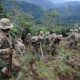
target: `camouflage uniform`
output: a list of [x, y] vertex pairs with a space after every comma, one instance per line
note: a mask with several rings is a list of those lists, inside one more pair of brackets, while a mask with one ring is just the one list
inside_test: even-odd
[[25, 43], [28, 49], [29, 47], [30, 49], [31, 43], [31, 33], [28, 33], [25, 39]]
[[[9, 73], [12, 73], [8, 71], [10, 71], [10, 68], [13, 64], [13, 67], [19, 67], [20, 65], [17, 60], [12, 57], [13, 49], [13, 45], [12, 40], [10, 34], [10, 30], [13, 26], [13, 25], [10, 20], [6, 18], [2, 18], [1, 20], [0, 18], [0, 30], [1, 28], [0, 37], [0, 62], [1, 60], [0, 64], [1, 62], [3, 66], [0, 65], [2, 69], [2, 71], [6, 76], [10, 77], [12, 75]], [[4, 63], [4, 64], [3, 65], [3, 63]], [[11, 64], [10, 65], [10, 63], [11, 63]]]
[[6, 52], [5, 50], [4, 52], [5, 49], [10, 47], [9, 40], [9, 38], [5, 35], [3, 34], [5, 33], [0, 32], [0, 59], [5, 62], [4, 66], [5, 65], [9, 63], [9, 56]]
[[39, 47], [38, 36], [32, 36], [31, 41], [33, 48], [34, 46], [34, 51], [38, 52]]
[[73, 48], [74, 45], [74, 48], [77, 44], [77, 42], [75, 38], [75, 33], [73, 33], [69, 35], [68, 38], [69, 44], [69, 48]]
[[55, 43], [55, 39], [54, 41], [53, 39], [49, 45], [50, 51], [53, 57], [56, 53], [57, 54], [56, 50], [57, 48], [57, 47]]
[[26, 48], [21, 39], [22, 38], [18, 38], [18, 40], [17, 38], [14, 44], [14, 46], [16, 53], [22, 55], [26, 53]]

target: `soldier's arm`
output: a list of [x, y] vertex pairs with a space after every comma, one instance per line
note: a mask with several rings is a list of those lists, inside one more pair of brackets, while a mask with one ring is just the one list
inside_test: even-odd
[[4, 40], [0, 39], [0, 53], [4, 52], [4, 49], [2, 49], [3, 41]]
[[6, 51], [5, 50], [5, 49], [0, 49], [0, 54]]
[[8, 52], [10, 52], [10, 48], [6, 48], [4, 49], [2, 48], [3, 44], [3, 39], [0, 38], [0, 54], [10, 53]]
[[9, 48], [5, 48], [7, 49], [0, 49], [0, 54], [6, 54], [4, 53], [9, 54], [13, 51]]

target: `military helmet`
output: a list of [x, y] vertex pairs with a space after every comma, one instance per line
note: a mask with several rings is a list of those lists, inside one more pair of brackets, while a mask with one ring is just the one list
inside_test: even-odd
[[4, 18], [0, 19], [0, 29], [9, 29], [13, 28], [13, 24], [11, 22], [8, 18]]
[[50, 35], [50, 32], [48, 31], [44, 34], [46, 35]]
[[41, 30], [40, 33], [41, 34], [45, 33]]
[[73, 29], [70, 29], [70, 32], [73, 32]]
[[28, 33], [27, 36], [31, 36], [31, 33]]
[[80, 33], [80, 28], [79, 26], [78, 32]]
[[38, 40], [38, 36], [32, 36], [31, 38], [31, 42], [36, 42]]
[[78, 32], [78, 29], [75, 29], [74, 32]]

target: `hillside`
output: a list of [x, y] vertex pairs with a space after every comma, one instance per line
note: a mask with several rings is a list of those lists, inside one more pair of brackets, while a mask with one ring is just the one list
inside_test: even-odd
[[[22, 1], [21, 2], [19, 5], [22, 11], [27, 12], [31, 12], [35, 18], [39, 18], [37, 19], [41, 18], [44, 12], [44, 10], [40, 7], [31, 3], [27, 3], [26, 1], [26, 3]], [[26, 7], [25, 8], [25, 6], [26, 6]]]
[[31, 13], [34, 17], [35, 19], [39, 19], [43, 16], [44, 10], [40, 7], [31, 3], [26, 2], [22, 1], [14, 1], [16, 2], [12, 1], [6, 0], [4, 1], [2, 1], [5, 6], [5, 9], [10, 12], [11, 9], [13, 9], [14, 5], [18, 7], [18, 10], [19, 8], [22, 12]]
[[50, 11], [57, 10], [60, 14], [60, 15], [59, 19], [60, 23], [66, 23], [64, 24], [68, 23], [66, 24], [73, 23], [71, 24], [78, 23], [80, 22], [80, 13], [79, 15], [80, 11], [80, 7], [79, 9], [80, 5], [80, 2], [67, 2], [63, 3], [59, 4], [61, 5], [56, 5], [53, 10], [52, 8]]
[[[60, 13], [59, 20], [58, 20], [60, 24], [68, 25], [67, 24], [74, 24], [74, 23], [80, 23], [80, 14], [79, 13], [80, 13], [80, 8], [79, 7], [80, 7], [80, 2], [77, 1], [74, 1], [72, 2], [71, 0], [70, 2], [58, 3], [58, 4], [53, 4], [54, 3], [48, 2], [47, 0], [45, 1], [45, 0], [41, 1], [41, 0], [34, 0], [33, 2], [32, 0], [27, 0], [27, 2], [29, 2], [29, 3], [34, 5], [34, 4], [37, 5], [48, 11], [50, 10], [50, 11], [57, 10]], [[29, 9], [30, 11], [33, 11], [33, 13], [35, 13], [37, 15], [37, 17], [41, 18], [39, 16], [43, 16], [39, 14], [43, 14], [43, 11], [39, 10], [39, 9], [36, 9], [36, 7], [34, 7], [34, 9], [31, 10], [31, 8], [29, 7], [29, 5], [27, 5], [27, 6], [25, 4], [27, 3], [22, 3], [22, 6], [21, 5], [23, 11], [27, 11]], [[24, 8], [24, 5], [26, 6], [26, 8]], [[30, 9], [29, 8], [30, 8]], [[36, 12], [37, 12], [37, 13]]]
[[19, 1], [23, 1], [34, 4], [35, 5], [42, 7], [45, 11], [46, 10], [53, 8], [53, 3], [48, 0], [16, 0]]
[[[31, 13], [34, 17], [34, 18], [38, 20], [41, 19], [42, 19], [43, 16], [45, 12], [44, 10], [48, 11], [49, 12], [56, 10], [60, 13], [59, 19], [58, 20], [58, 24], [62, 24], [66, 25], [69, 24], [80, 23], [80, 13], [79, 15], [80, 11], [80, 7], [79, 9], [80, 5], [80, 2], [76, 1], [70, 2], [66, 2], [62, 3], [54, 4], [47, 0], [42, 0], [44, 1], [38, 0], [33, 0], [35, 1], [31, 0], [26, 0], [28, 1], [24, 0], [17, 0], [16, 2], [16, 6], [17, 4], [22, 12]], [[8, 10], [10, 10], [11, 7], [12, 9], [13, 2], [8, 1], [10, 0], [5, 0], [5, 3]]]
[[[80, 2], [65, 2], [62, 0], [52, 0], [55, 1], [55, 4], [53, 3], [54, 2], [50, 3], [55, 5], [50, 5], [53, 7], [50, 7], [48, 2], [52, 1], [50, 0], [5, 0], [0, 0], [1, 4], [0, 2], [0, 80], [80, 80], [80, 7]], [[56, 3], [56, 1], [61, 1], [58, 3]]]

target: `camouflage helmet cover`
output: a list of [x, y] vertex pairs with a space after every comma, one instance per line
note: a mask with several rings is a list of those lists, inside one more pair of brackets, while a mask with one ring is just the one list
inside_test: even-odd
[[13, 24], [11, 22], [8, 18], [4, 18], [0, 19], [0, 29], [8, 29], [9, 27], [9, 29], [13, 28]]
[[31, 38], [31, 42], [36, 42], [38, 40], [38, 36], [32, 36]]

